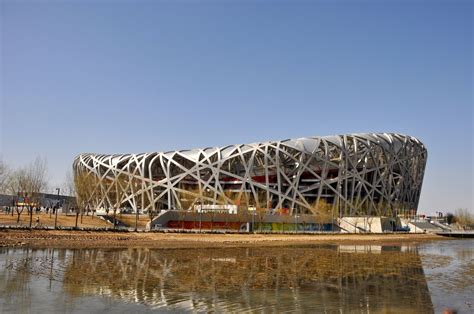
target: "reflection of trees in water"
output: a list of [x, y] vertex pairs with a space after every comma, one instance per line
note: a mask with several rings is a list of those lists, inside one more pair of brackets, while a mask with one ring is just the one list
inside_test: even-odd
[[[29, 250], [26, 250], [20, 260], [14, 261], [14, 257], [6, 258], [3, 265], [0, 265], [0, 293], [5, 296], [5, 300], [10, 300], [16, 302], [20, 301], [24, 306], [28, 306], [30, 302], [28, 297], [29, 285], [31, 276], [29, 270], [32, 258]], [[14, 300], [13, 295], [13, 291], [20, 291], [19, 300]], [[8, 250], [2, 250], [4, 254], [8, 254]]]
[[[12, 308], [20, 312], [29, 312], [32, 307], [32, 296], [35, 292], [33, 282], [38, 278], [45, 278], [49, 279], [49, 287], [50, 291], [52, 282], [61, 279], [65, 268], [65, 264], [67, 263], [66, 250], [42, 249], [20, 248], [0, 248], [0, 294], [3, 298], [4, 304], [7, 308]], [[2, 311], [0, 306], [0, 312]]]
[[64, 274], [64, 288], [72, 295], [92, 294], [109, 295], [134, 302], [158, 305], [165, 305], [187, 302], [190, 307], [209, 308], [219, 306], [229, 310], [234, 306], [253, 308], [260, 306], [285, 306], [289, 309], [308, 309], [312, 307], [331, 309], [347, 309], [356, 307], [364, 310], [400, 309], [404, 306], [431, 312], [431, 301], [417, 251], [400, 252], [400, 248], [388, 251], [383, 250], [378, 253], [343, 253], [335, 247], [314, 248], [259, 248], [154, 250], [142, 249], [116, 250], [77, 250], [72, 252], [72, 259]]

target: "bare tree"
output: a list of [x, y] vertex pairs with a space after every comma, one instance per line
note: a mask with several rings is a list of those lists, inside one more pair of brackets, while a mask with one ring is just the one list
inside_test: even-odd
[[[17, 223], [19, 223], [21, 215], [25, 207], [28, 207], [30, 218], [29, 226], [31, 227], [32, 223], [33, 208], [40, 205], [41, 197], [41, 193], [45, 191], [47, 187], [47, 183], [46, 179], [47, 173], [47, 165], [46, 160], [39, 157], [37, 157], [34, 161], [25, 167], [21, 167], [10, 173], [7, 182], [7, 191], [11, 194], [17, 197], [15, 209], [17, 213]], [[23, 200], [20, 202], [20, 197]]]
[[[78, 172], [74, 174], [73, 183], [74, 181], [73, 187], [76, 197], [75, 211], [76, 215], [75, 228], [79, 227], [78, 226], [78, 219], [80, 213], [81, 217], [84, 210], [88, 211], [90, 206], [91, 206], [91, 202], [96, 185], [96, 180], [94, 176], [89, 174], [85, 172]], [[81, 219], [82, 224], [82, 218]]]
[[311, 208], [311, 212], [316, 218], [317, 223], [318, 221], [319, 227], [321, 230], [323, 225], [325, 223], [333, 222], [332, 207], [332, 205], [328, 203], [327, 202], [326, 200], [321, 198], [318, 203], [316, 200], [312, 205]]
[[3, 159], [0, 158], [0, 193], [6, 193], [7, 191], [7, 186], [9, 174], [8, 168], [6, 164], [4, 163]]
[[75, 184], [74, 177], [71, 172], [72, 171], [67, 171], [65, 176], [65, 180], [64, 182], [61, 190], [65, 192], [63, 193], [68, 196], [75, 196], [76, 189], [75, 188]]
[[[62, 184], [61, 191], [63, 191], [63, 194], [70, 197], [64, 200], [63, 208], [66, 208], [66, 214], [72, 210], [76, 210], [77, 208], [77, 204], [75, 196], [75, 186], [74, 177], [71, 171], [67, 171], [65, 176], [65, 180]], [[82, 215], [81, 217], [81, 224], [82, 222]]]
[[30, 214], [30, 220], [29, 225], [31, 229], [32, 224], [33, 208], [40, 206], [41, 201], [42, 197], [41, 193], [47, 189], [47, 161], [43, 158], [37, 157], [27, 168], [27, 179], [29, 187], [28, 192], [30, 196], [29, 210]]
[[474, 224], [474, 215], [467, 210], [469, 209], [463, 208], [459, 208], [455, 211], [454, 218], [455, 222], [457, 222], [461, 227], [463, 229], [469, 228], [468, 226]]
[[[7, 192], [13, 195], [16, 200], [14, 201], [15, 206], [15, 210], [17, 214], [17, 225], [20, 221], [20, 217], [24, 209], [25, 202], [24, 201], [25, 194], [27, 190], [26, 179], [26, 172], [24, 168], [20, 168], [15, 170], [9, 174], [7, 181]], [[24, 200], [20, 202], [21, 198]]]
[[117, 211], [120, 210], [123, 200], [127, 193], [126, 192], [127, 183], [128, 179], [126, 175], [120, 173], [110, 182], [111, 186], [109, 190], [109, 198], [112, 203], [113, 217], [113, 229], [116, 229], [117, 220], [116, 217]]
[[137, 232], [138, 230], [139, 210], [137, 204], [139, 201], [140, 196], [139, 196], [137, 192], [139, 189], [140, 183], [139, 181], [133, 178], [129, 180], [128, 185], [129, 190], [133, 196], [129, 199], [129, 203], [132, 207], [133, 210], [135, 210], [135, 227], [134, 231]]

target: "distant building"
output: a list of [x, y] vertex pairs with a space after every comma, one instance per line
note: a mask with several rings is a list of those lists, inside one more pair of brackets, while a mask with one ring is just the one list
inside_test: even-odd
[[32, 202], [34, 202], [31, 198], [13, 195], [0, 194], [0, 206], [26, 206], [30, 205], [37, 206], [49, 207], [53, 207], [59, 204], [61, 206], [66, 203], [73, 203], [75, 198], [70, 196], [61, 195], [44, 193], [39, 193], [39, 197], [35, 197], [35, 200], [39, 200], [38, 204]]
[[389, 216], [416, 212], [420, 195], [427, 156], [427, 151], [422, 143], [414, 137], [398, 134], [386, 133], [374, 134], [370, 133], [319, 137], [313, 137], [209, 148], [136, 154], [81, 154], [74, 161], [75, 176], [85, 174], [95, 178], [96, 185], [92, 195], [92, 200], [96, 208], [111, 208], [116, 203], [115, 199], [119, 195], [122, 207], [129, 207], [135, 210], [173, 210], [177, 209], [192, 210], [202, 205], [212, 205], [217, 209], [232, 205], [245, 209], [268, 210], [278, 214], [330, 213], [340, 216], [355, 216], [366, 215]]

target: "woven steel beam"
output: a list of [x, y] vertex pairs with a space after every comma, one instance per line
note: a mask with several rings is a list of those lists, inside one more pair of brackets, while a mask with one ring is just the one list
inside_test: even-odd
[[[124, 196], [120, 205], [149, 210], [168, 209], [192, 209], [196, 204], [233, 205], [263, 209], [287, 209], [291, 213], [317, 213], [323, 205], [331, 206], [333, 213], [343, 216], [374, 215], [392, 216], [410, 211], [412, 215], [417, 209], [427, 157], [427, 151], [423, 144], [414, 137], [390, 133], [370, 133], [320, 137], [313, 137], [231, 146], [157, 153], [114, 155], [92, 154], [81, 154], [73, 161], [74, 174], [84, 173], [95, 177], [97, 183], [90, 201], [98, 208], [112, 207], [115, 202], [111, 194], [119, 193]], [[118, 177], [126, 182], [117, 182]]]

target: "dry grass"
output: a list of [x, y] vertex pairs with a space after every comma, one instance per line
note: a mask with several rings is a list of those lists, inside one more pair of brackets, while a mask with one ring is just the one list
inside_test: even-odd
[[[121, 214], [117, 216], [117, 219], [128, 225], [133, 228], [135, 227], [136, 218], [136, 214]], [[146, 228], [146, 224], [150, 221], [148, 215], [139, 215], [138, 225], [138, 229], [144, 229]]]
[[[11, 214], [7, 215], [4, 213], [0, 213], [0, 225], [29, 226], [30, 217], [27, 211], [25, 209], [20, 216], [20, 221], [17, 225], [17, 216], [16, 211], [13, 216]], [[85, 227], [89, 228], [98, 227], [102, 228], [107, 227], [111, 227], [111, 225], [106, 222], [98, 217], [86, 216], [84, 215], [81, 222], [81, 218], [79, 215], [78, 222], [78, 227]], [[35, 226], [37, 218], [39, 217], [39, 226], [45, 226], [54, 227], [55, 221], [55, 216], [44, 213], [37, 214], [33, 213], [32, 226]], [[57, 221], [57, 225], [61, 227], [74, 227], [76, 219], [75, 215], [58, 214]]]

